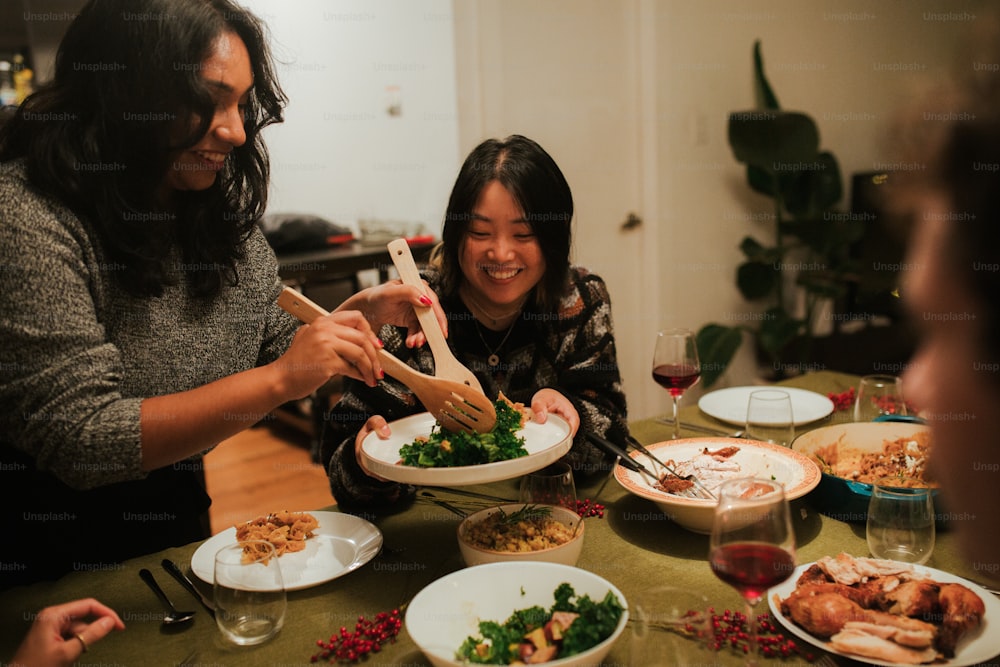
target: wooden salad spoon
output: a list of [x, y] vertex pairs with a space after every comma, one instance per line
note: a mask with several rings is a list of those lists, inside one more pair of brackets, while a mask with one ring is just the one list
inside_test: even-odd
[[[486, 433], [492, 430], [496, 423], [496, 413], [494, 404], [482, 391], [455, 381], [427, 375], [412, 368], [385, 350], [379, 349], [378, 354], [383, 370], [410, 388], [428, 411], [435, 416], [439, 423], [447, 430]], [[290, 314], [307, 324], [329, 313], [325, 309], [291, 288], [285, 287], [278, 299], [278, 305]]]
[[[456, 358], [448, 346], [440, 326], [432, 310], [428, 308], [414, 308], [415, 312], [434, 358], [436, 377], [460, 382], [483, 392], [480, 382], [472, 372]], [[403, 284], [413, 286], [423, 291], [425, 287], [406, 239], [399, 238], [388, 243], [387, 248]]]

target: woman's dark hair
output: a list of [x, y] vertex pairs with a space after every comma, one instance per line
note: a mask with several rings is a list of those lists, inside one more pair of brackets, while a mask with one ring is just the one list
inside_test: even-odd
[[[179, 247], [183, 264], [198, 268], [187, 272], [191, 293], [207, 297], [238, 281], [235, 268], [243, 243], [265, 210], [269, 175], [269, 160], [260, 132], [265, 126], [281, 121], [285, 97], [276, 80], [263, 26], [255, 16], [229, 0], [90, 0], [71, 24], [57, 52], [54, 79], [24, 101], [14, 117], [0, 129], [0, 161], [23, 158], [31, 185], [63, 203], [96, 231], [112, 265], [126, 267], [116, 273], [120, 285], [134, 295], [160, 296], [165, 285], [177, 282], [178, 271], [172, 249]], [[246, 142], [232, 151], [212, 186], [205, 191], [175, 192], [169, 208], [156, 197], [176, 151], [194, 145], [209, 131], [216, 104], [200, 73], [219, 38], [228, 31], [237, 34], [249, 52], [254, 82], [245, 111]]]
[[482, 192], [490, 182], [497, 181], [507, 189], [521, 209], [540, 245], [546, 264], [546, 273], [536, 291], [536, 301], [542, 306], [553, 308], [565, 290], [568, 277], [573, 201], [569, 185], [553, 158], [534, 141], [519, 135], [512, 135], [503, 140], [490, 139], [483, 142], [470, 153], [461, 168], [448, 202], [442, 234], [442, 241], [432, 262], [440, 269], [444, 292], [449, 295], [456, 294], [461, 278], [459, 255], [472, 219], [472, 212]]

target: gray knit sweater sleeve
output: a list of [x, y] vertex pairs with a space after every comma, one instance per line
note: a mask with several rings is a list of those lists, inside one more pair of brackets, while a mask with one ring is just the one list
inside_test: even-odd
[[143, 398], [187, 390], [270, 361], [287, 348], [297, 325], [274, 305], [280, 287], [273, 255], [259, 231], [248, 240], [244, 259], [237, 266], [239, 282], [211, 301], [190, 298], [183, 275], [200, 267], [174, 266], [181, 280], [158, 298], [134, 298], [119, 288], [115, 276], [121, 267], [108, 262], [88, 227], [71, 212], [31, 189], [20, 163], [0, 163], [0, 447], [12, 447], [31, 456], [40, 469], [48, 470], [74, 488], [88, 488], [142, 477], [140, 407]]

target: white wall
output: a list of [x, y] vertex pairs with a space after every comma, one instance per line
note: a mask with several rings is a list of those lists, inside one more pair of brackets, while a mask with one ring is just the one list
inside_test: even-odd
[[[311, 212], [348, 225], [364, 217], [422, 222], [437, 235], [448, 196], [459, 166], [452, 8], [447, 0], [240, 0], [269, 25], [280, 82], [289, 98], [284, 124], [267, 129], [265, 135], [272, 159], [272, 185], [269, 212]], [[389, 115], [389, 104], [400, 104], [400, 115]]]
[[[893, 117], [914, 89], [941, 74], [976, 25], [977, 3], [918, 0], [897, 3], [866, 0], [755, 0], [701, 0], [696, 3], [655, 1], [657, 30], [656, 67], [659, 142], [660, 250], [662, 313], [695, 328], [712, 321], [733, 325], [755, 308], [744, 301], [735, 287], [735, 270], [742, 257], [737, 245], [747, 233], [767, 242], [773, 241], [773, 201], [748, 190], [743, 166], [734, 161], [726, 139], [727, 113], [754, 107], [752, 49], [755, 39], [761, 39], [766, 72], [783, 108], [807, 112], [818, 124], [822, 147], [832, 151], [840, 161], [845, 187], [844, 208], [849, 205], [851, 172], [875, 170], [892, 156], [885, 139]], [[756, 372], [746, 343], [735, 366], [721, 384], [747, 384]]]
[[[975, 26], [985, 2], [841, 0], [615, 0], [567, 2], [512, 0], [455, 0], [459, 46], [465, 54], [481, 51], [490, 58], [476, 66], [459, 61], [460, 136], [465, 145], [477, 135], [469, 128], [531, 128], [558, 159], [577, 194], [589, 164], [608, 161], [606, 144], [639, 145], [641, 195], [637, 212], [646, 222], [632, 233], [642, 237], [643, 279], [611, 286], [620, 362], [649, 358], [651, 332], [670, 325], [697, 329], [711, 321], [736, 325], [758, 308], [742, 299], [735, 285], [735, 271], [742, 258], [738, 246], [746, 234], [768, 241], [773, 237], [772, 200], [753, 194], [745, 183], [744, 168], [734, 160], [726, 138], [728, 113], [753, 107], [752, 45], [761, 38], [767, 73], [784, 108], [808, 112], [818, 123], [822, 146], [840, 158], [847, 207], [851, 172], [872, 170], [893, 155], [884, 143], [893, 112], [903, 104], [911, 90], [941, 73]], [[642, 364], [625, 378], [631, 419], [666, 412], [668, 399], [648, 378], [648, 369]], [[575, 255], [586, 266], [636, 265], [637, 255], [618, 252], [603, 234], [576, 234]], [[603, 200], [617, 196], [610, 178], [583, 186], [577, 224]], [[721, 384], [751, 384], [757, 373], [751, 345], [745, 345]], [[558, 99], [561, 90], [587, 86], [612, 109], [606, 118], [570, 95]], [[610, 16], [597, 30], [576, 28], [581, 15], [599, 16], [603, 11]], [[594, 58], [610, 45], [636, 57]], [[640, 308], [625, 308], [627, 293], [639, 291], [644, 299]], [[623, 96], [613, 77], [636, 87], [632, 97]], [[649, 335], [624, 335], [628, 326], [649, 329]], [[690, 405], [704, 388], [698, 387], [683, 400]], [[560, 123], [559, 132], [544, 133], [552, 123]], [[637, 142], [632, 130], [641, 127]]]

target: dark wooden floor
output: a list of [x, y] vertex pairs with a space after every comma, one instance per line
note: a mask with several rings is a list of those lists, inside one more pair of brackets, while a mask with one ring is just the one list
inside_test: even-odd
[[206, 482], [208, 491], [213, 500], [210, 515], [213, 535], [233, 525], [271, 512], [283, 510], [302, 511], [314, 510], [334, 504], [326, 474], [321, 466], [312, 463], [309, 452], [309, 439], [305, 432], [272, 420], [241, 433], [223, 442], [205, 457]]

